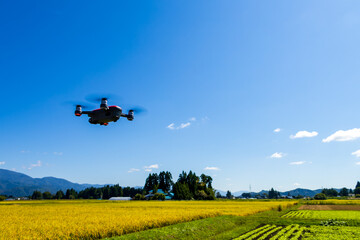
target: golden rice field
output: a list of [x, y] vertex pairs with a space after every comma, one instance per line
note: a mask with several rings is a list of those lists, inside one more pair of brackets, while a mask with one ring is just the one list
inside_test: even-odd
[[276, 209], [280, 206], [284, 208], [291, 206], [297, 203], [296, 201], [140, 201], [118, 202], [95, 200], [64, 200], [58, 201], [55, 200], [51, 201], [28, 201], [4, 202], [0, 203], [0, 239], [97, 239], [125, 234], [187, 221], [216, 216], [221, 215], [231, 215], [244, 216], [272, 209]]

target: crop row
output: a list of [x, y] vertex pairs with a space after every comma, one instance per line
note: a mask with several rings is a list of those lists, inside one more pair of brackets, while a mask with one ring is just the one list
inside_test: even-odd
[[302, 239], [331, 240], [347, 240], [349, 239], [360, 240], [360, 228], [356, 227], [338, 226], [319, 226], [315, 225], [308, 227], [304, 226], [300, 226], [296, 224], [285, 226], [266, 225], [257, 228], [240, 236], [235, 240], [254, 240], [252, 239], [261, 240], [293, 240]]
[[294, 225], [282, 226], [270, 225], [266, 225], [257, 228], [240, 236], [240, 237], [236, 238], [236, 240], [250, 240], [254, 239], [261, 240], [283, 240], [287, 239], [296, 240], [300, 238], [306, 230], [306, 227], [301, 227], [296, 224], [292, 224]]
[[319, 219], [323, 219], [348, 220], [360, 220], [360, 211], [340, 211], [332, 210], [328, 211], [322, 210], [324, 211], [306, 210], [299, 210], [295, 211], [291, 211], [281, 217], [286, 218], [298, 218]]

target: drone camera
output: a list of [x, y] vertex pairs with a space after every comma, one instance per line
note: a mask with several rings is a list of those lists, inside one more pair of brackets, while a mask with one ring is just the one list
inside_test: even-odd
[[81, 116], [82, 114], [82, 109], [81, 105], [77, 105], [76, 108], [75, 112], [75, 116]]
[[131, 121], [134, 119], [134, 111], [133, 110], [129, 110], [128, 115], [127, 113], [127, 118], [130, 122]]

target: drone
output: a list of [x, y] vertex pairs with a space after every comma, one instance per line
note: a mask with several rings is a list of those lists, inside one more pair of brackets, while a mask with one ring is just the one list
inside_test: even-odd
[[90, 111], [83, 111], [82, 109], [87, 107], [84, 105], [76, 104], [75, 116], [79, 117], [83, 115], [83, 114], [87, 114], [89, 118], [89, 123], [92, 124], [99, 124], [105, 126], [106, 126], [111, 122], [117, 122], [120, 118], [121, 117], [127, 118], [127, 120], [132, 121], [133, 121], [135, 112], [140, 112], [143, 110], [139, 108], [130, 109], [127, 114], [123, 112], [122, 108], [118, 106], [114, 105], [115, 106], [108, 106], [108, 98], [103, 97], [103, 98], [99, 99], [101, 100], [100, 108]]

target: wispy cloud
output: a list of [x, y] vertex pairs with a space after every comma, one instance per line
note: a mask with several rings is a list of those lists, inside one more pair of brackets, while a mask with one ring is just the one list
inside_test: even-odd
[[273, 130], [273, 132], [278, 133], [282, 130], [279, 128], [277, 128]]
[[63, 152], [53, 152], [54, 155], [62, 156], [63, 154]]
[[292, 184], [296, 187], [300, 186], [302, 184], [296, 183]]
[[353, 128], [355, 129], [345, 130], [341, 130], [337, 131], [331, 135], [321, 141], [323, 142], [340, 141], [349, 141], [354, 140], [358, 138], [360, 138], [360, 128]]
[[144, 166], [144, 168], [146, 172], [150, 172], [154, 169], [158, 169], [159, 167], [159, 165], [158, 164], [154, 164], [149, 166]]
[[298, 131], [295, 135], [291, 135], [290, 138], [292, 139], [303, 138], [307, 138], [314, 137], [318, 135], [318, 132], [314, 131], [311, 132], [307, 131]]
[[291, 162], [288, 164], [293, 165], [301, 165], [307, 162], [305, 161], [294, 161], [296, 162]]
[[204, 170], [208, 170], [215, 171], [221, 170], [217, 167], [205, 167]]
[[22, 150], [19, 152], [24, 153], [29, 153], [31, 151], [26, 150]]
[[173, 123], [170, 124], [166, 127], [171, 130], [174, 130], [175, 128], [175, 124]]
[[354, 164], [359, 165], [360, 165], [360, 162], [357, 162]]
[[355, 155], [356, 157], [360, 157], [360, 149], [356, 151], [351, 153], [351, 155]]
[[37, 167], [41, 167], [42, 165], [41, 161], [39, 161], [41, 160], [37, 161], [37, 163], [29, 165], [31, 166], [27, 168], [30, 170], [33, 168]]
[[192, 117], [188, 120], [191, 121], [196, 121], [196, 118], [194, 117]]
[[280, 152], [276, 152], [274, 153], [269, 157], [272, 158], [281, 158], [285, 156], [285, 154]]
[[140, 169], [132, 168], [129, 170], [128, 171], [129, 173], [136, 172], [140, 171]]
[[170, 129], [171, 130], [176, 130], [183, 129], [190, 126], [192, 124], [189, 122], [185, 122], [187, 123], [182, 123], [178, 126], [176, 127], [174, 123], [169, 124], [166, 128]]
[[5, 161], [1, 161], [3, 162], [0, 162], [0, 165], [4, 165], [5, 163]]

